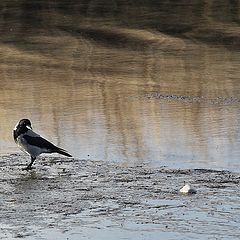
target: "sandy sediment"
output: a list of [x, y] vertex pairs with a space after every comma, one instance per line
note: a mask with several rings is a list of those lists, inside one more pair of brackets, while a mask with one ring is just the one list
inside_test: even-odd
[[[240, 199], [239, 186], [240, 174], [226, 171], [219, 171], [204, 169], [184, 169], [152, 168], [145, 165], [137, 165], [133, 167], [125, 167], [118, 164], [101, 161], [86, 160], [52, 157], [42, 157], [37, 160], [34, 170], [28, 172], [20, 170], [29, 160], [27, 156], [18, 154], [13, 154], [0, 157], [1, 170], [0, 175], [0, 198], [1, 204], [0, 215], [1, 239], [17, 238], [34, 239], [49, 239], [53, 236], [60, 238], [79, 239], [80, 234], [83, 239], [96, 239], [96, 233], [99, 239], [104, 239], [104, 232], [110, 236], [128, 237], [128, 239], [155, 239], [160, 236], [170, 237], [176, 240], [180, 235], [187, 238], [203, 239], [214, 237], [228, 239], [235, 239], [240, 236], [239, 209]], [[198, 192], [193, 195], [181, 195], [178, 190], [186, 183], [190, 183]]]

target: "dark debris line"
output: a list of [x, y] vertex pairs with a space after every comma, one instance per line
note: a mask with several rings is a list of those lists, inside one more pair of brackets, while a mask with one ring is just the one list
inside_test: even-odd
[[159, 92], [149, 92], [151, 93], [146, 93], [142, 95], [138, 96], [129, 96], [128, 99], [132, 100], [136, 99], [157, 100], [168, 101], [170, 102], [175, 101], [185, 103], [192, 103], [192, 104], [196, 103], [200, 104], [217, 105], [233, 105], [238, 104], [240, 103], [240, 99], [236, 97], [221, 97], [221, 96], [214, 98], [210, 98], [206, 96], [198, 96], [170, 95], [163, 94]]
[[[137, 229], [136, 234], [141, 230], [143, 235], [153, 229], [156, 234], [167, 233], [174, 233], [177, 239], [178, 234], [191, 238], [204, 239], [211, 237], [230, 239], [238, 238], [240, 234], [240, 224], [239, 220], [240, 212], [240, 193], [239, 189], [240, 175], [226, 171], [218, 171], [202, 169], [190, 170], [159, 168], [153, 169], [143, 165], [132, 167], [126, 167], [101, 161], [84, 160], [53, 157], [40, 158], [35, 165], [36, 169], [30, 172], [26, 172], [19, 170], [29, 159], [24, 155], [14, 154], [0, 157], [0, 164], [1, 168], [0, 177], [1, 200], [0, 211], [1, 232], [0, 237], [4, 239], [10, 236], [25, 238], [38, 238], [47, 239], [47, 233], [49, 229], [63, 234], [78, 232], [92, 227], [95, 223], [100, 230], [104, 228], [102, 221], [106, 220], [114, 222], [114, 226], [123, 231], [130, 232]], [[198, 190], [197, 194], [190, 196], [183, 196], [177, 191], [188, 181]]]

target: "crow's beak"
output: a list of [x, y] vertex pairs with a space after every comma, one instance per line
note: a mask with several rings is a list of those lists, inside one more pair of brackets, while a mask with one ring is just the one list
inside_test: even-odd
[[26, 127], [31, 130], [32, 130], [32, 127], [28, 125]]

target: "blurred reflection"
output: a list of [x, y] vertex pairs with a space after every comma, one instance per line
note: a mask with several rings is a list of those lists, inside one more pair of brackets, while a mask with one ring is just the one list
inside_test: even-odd
[[[126, 4], [121, 5], [116, 1], [115, 10], [119, 10], [118, 14], [108, 14], [101, 17], [95, 14], [101, 9], [106, 12], [110, 4], [104, 7], [98, 1], [90, 3], [81, 3], [73, 8], [55, 3], [48, 4], [43, 1], [36, 5], [24, 0], [21, 6], [16, 3], [11, 6], [15, 11], [15, 15], [7, 17], [10, 8], [8, 1], [2, 3], [4, 13], [0, 22], [3, 32], [0, 44], [1, 61], [0, 66], [0, 82], [1, 130], [0, 148], [1, 154], [18, 151], [12, 139], [11, 130], [20, 118], [27, 117], [31, 119], [34, 128], [49, 140], [67, 149], [75, 156], [81, 158], [102, 159], [108, 161], [117, 161], [127, 165], [146, 163], [159, 166], [165, 165], [179, 167], [206, 167], [234, 169], [239, 166], [238, 160], [239, 156], [239, 102], [231, 103], [230, 98], [239, 98], [239, 53], [233, 49], [238, 47], [235, 41], [230, 47], [223, 37], [217, 43], [213, 37], [199, 39], [204, 36], [201, 23], [205, 22], [206, 12], [210, 17], [211, 27], [219, 26], [223, 27], [218, 15], [213, 15], [216, 1], [210, 1], [212, 5], [207, 4], [199, 8], [199, 12], [189, 17], [190, 23], [179, 23], [177, 18], [165, 24], [161, 23], [157, 30], [157, 24], [167, 13], [159, 11], [150, 16], [150, 9], [157, 7], [150, 4], [140, 12], [145, 18], [135, 22], [123, 17], [123, 12], [118, 9], [126, 9]], [[238, 15], [233, 5], [238, 3], [233, 1], [230, 8], [224, 20], [234, 31]], [[179, 11], [179, 18], [198, 6], [193, 4], [183, 11], [175, 9], [172, 16]], [[202, 101], [190, 101], [195, 97], [209, 99], [227, 98], [220, 102]], [[160, 99], [156, 97], [151, 98], [145, 97], [150, 93], [159, 93], [167, 97]], [[194, 21], [197, 17], [203, 21], [197, 23], [199, 28], [195, 28]], [[179, 96], [176, 100], [167, 99], [170, 95]], [[182, 101], [180, 96], [188, 96], [189, 101]], [[70, 6], [76, 4], [74, 0], [69, 2]], [[134, 9], [129, 5], [129, 11], [133, 13]], [[123, 27], [122, 20], [129, 21]], [[40, 12], [35, 16], [36, 7]], [[232, 40], [236, 38], [233, 31]], [[82, 14], [77, 13], [78, 8]]]

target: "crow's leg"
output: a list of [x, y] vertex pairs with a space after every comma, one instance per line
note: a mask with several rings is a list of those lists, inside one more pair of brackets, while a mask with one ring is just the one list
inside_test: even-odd
[[31, 161], [29, 165], [25, 168], [21, 169], [23, 170], [27, 170], [27, 171], [32, 169], [32, 166], [36, 158], [36, 157], [31, 156]]

